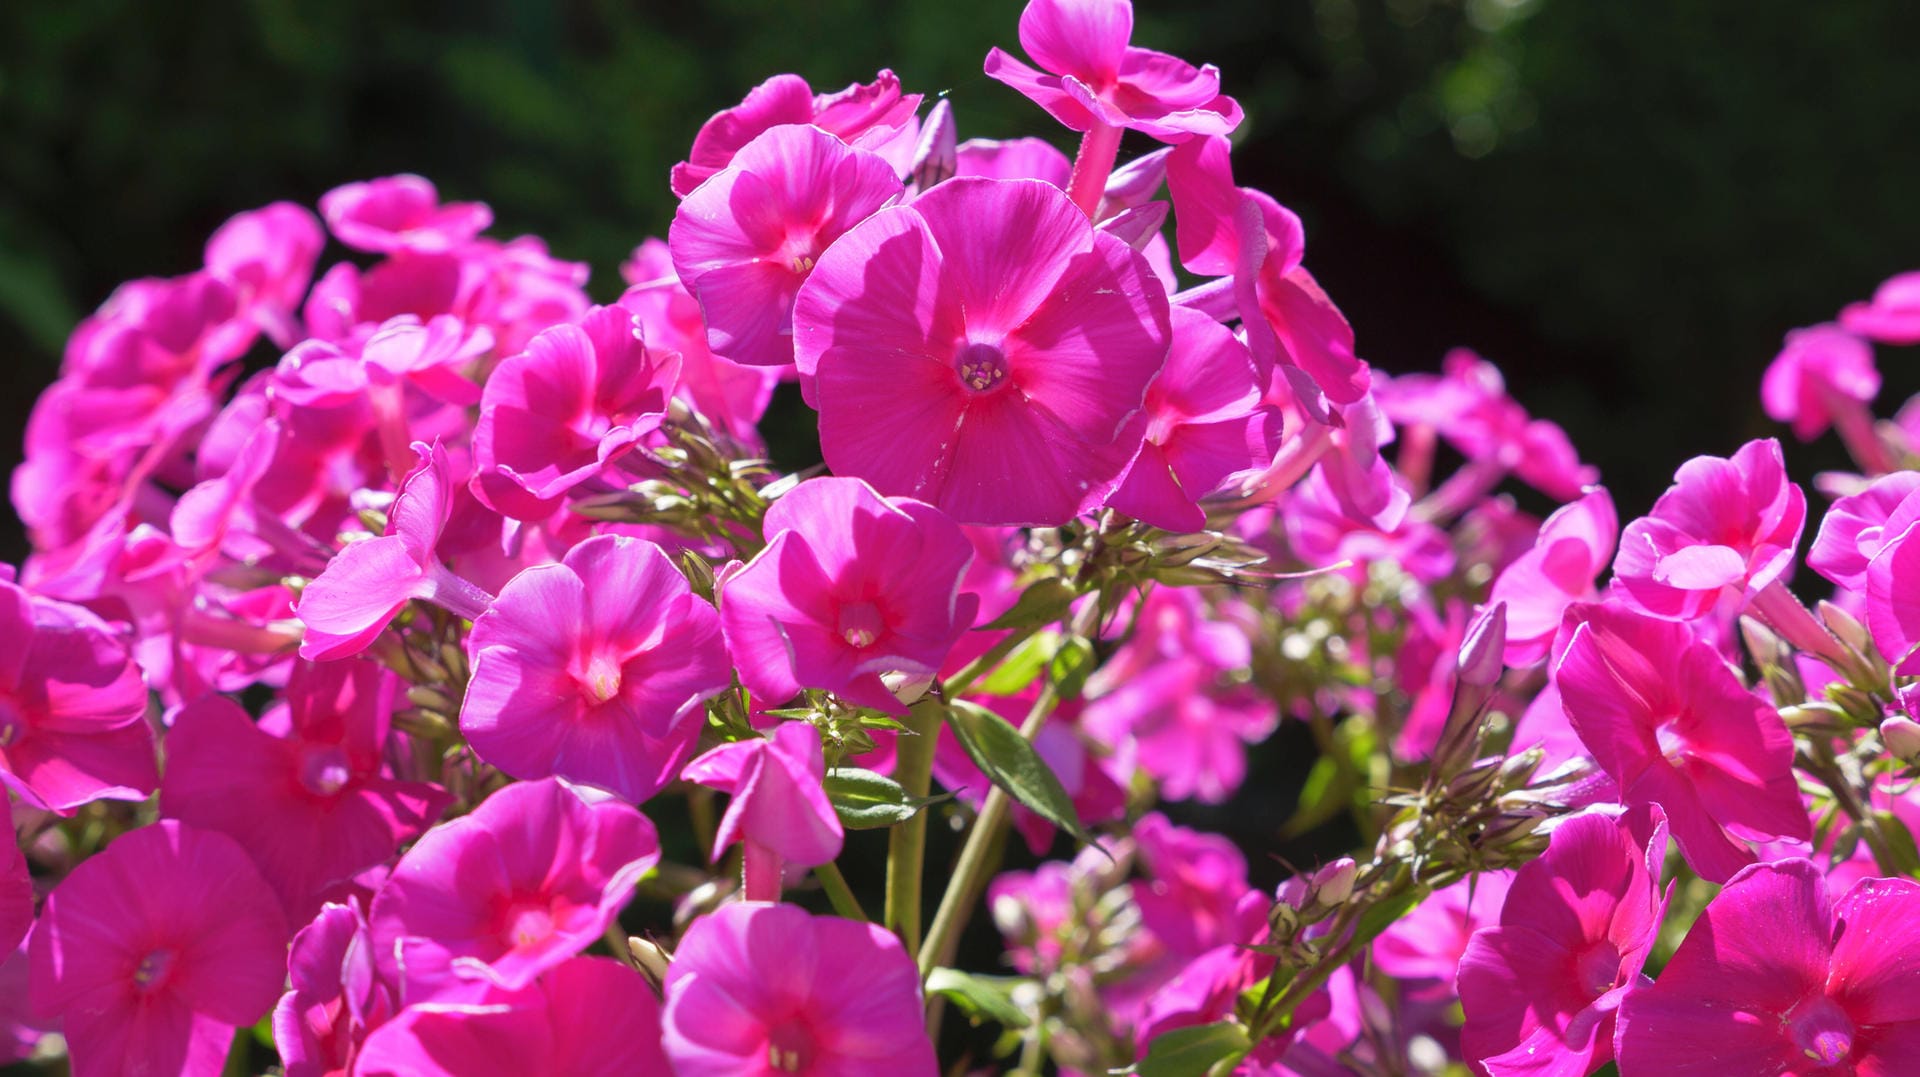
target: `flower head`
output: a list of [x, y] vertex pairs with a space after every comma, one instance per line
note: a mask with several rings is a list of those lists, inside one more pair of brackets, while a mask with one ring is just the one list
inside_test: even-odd
[[809, 123], [853, 146], [869, 149], [889, 149], [903, 138], [909, 145], [921, 94], [903, 94], [894, 72], [882, 69], [871, 84], [853, 84], [833, 94], [814, 94], [804, 79], [792, 74], [776, 75], [750, 91], [741, 104], [711, 116], [696, 135], [688, 159], [673, 166], [670, 183], [675, 196], [686, 197], [710, 177], [728, 167], [740, 149], [773, 126]]
[[1611, 498], [1604, 488], [1596, 488], [1558, 510], [1543, 523], [1532, 547], [1507, 566], [1496, 579], [1488, 602], [1505, 602], [1507, 609], [1506, 663], [1517, 667], [1534, 665], [1545, 659], [1568, 604], [1598, 600], [1595, 581], [1613, 555], [1619, 525]]
[[1911, 271], [1891, 277], [1877, 288], [1871, 301], [1850, 304], [1840, 313], [1840, 324], [1844, 329], [1882, 343], [1897, 345], [1920, 344], [1920, 271]]
[[320, 201], [321, 214], [339, 241], [354, 249], [389, 254], [398, 252], [431, 253], [444, 252], [471, 240], [492, 223], [492, 211], [482, 203], [440, 203], [437, 190], [430, 181], [415, 175], [406, 174], [344, 185], [325, 194]]
[[786, 722], [776, 728], [771, 738], [758, 738], [721, 745], [690, 762], [681, 775], [688, 780], [728, 793], [731, 799], [715, 836], [712, 858], [717, 861], [734, 842], [754, 843], [775, 852], [782, 860], [805, 866], [824, 864], [839, 856], [843, 842], [843, 828], [823, 788], [825, 765], [820, 735], [805, 722]]
[[1791, 423], [1794, 435], [1802, 441], [1814, 440], [1834, 421], [1834, 411], [1846, 400], [1858, 405], [1870, 403], [1880, 390], [1881, 379], [1874, 365], [1871, 348], [1857, 336], [1832, 324], [1794, 330], [1788, 334], [1784, 348], [1767, 368], [1760, 393], [1767, 414], [1776, 421]]

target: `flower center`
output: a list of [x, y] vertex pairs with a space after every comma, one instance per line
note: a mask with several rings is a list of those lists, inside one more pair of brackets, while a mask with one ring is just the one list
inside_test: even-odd
[[544, 904], [525, 904], [516, 906], [508, 915], [506, 934], [513, 946], [525, 948], [542, 942], [554, 935], [555, 929], [551, 908]]
[[771, 1069], [787, 1073], [800, 1073], [807, 1069], [810, 1064], [814, 1051], [813, 1039], [803, 1022], [796, 1019], [790, 1019], [780, 1023], [770, 1030], [768, 1042], [768, 1063]]
[[1851, 1056], [1855, 1029], [1853, 1023], [1839, 1006], [1826, 996], [1820, 995], [1805, 1000], [1786, 1016], [1785, 1022], [1792, 1041], [1808, 1059], [1822, 1066], [1834, 1066], [1846, 1060]]
[[14, 746], [25, 734], [27, 730], [26, 717], [11, 699], [0, 697], [0, 749]]
[[998, 347], [983, 343], [969, 343], [961, 349], [954, 361], [954, 367], [961, 381], [971, 390], [982, 393], [991, 391], [1005, 384], [1008, 374], [1008, 361], [1004, 352]]
[[863, 649], [873, 644], [885, 627], [877, 606], [870, 602], [854, 602], [841, 607], [838, 617], [838, 628], [841, 635], [850, 646]]
[[620, 693], [622, 682], [622, 665], [613, 655], [596, 654], [588, 662], [584, 671], [577, 679], [595, 704], [604, 704]]
[[1656, 728], [1656, 744], [1662, 756], [1671, 763], [1679, 764], [1685, 760], [1690, 750], [1690, 745], [1678, 728], [1678, 717], [1664, 719]]
[[350, 781], [351, 773], [343, 750], [336, 746], [321, 746], [308, 749], [303, 753], [299, 778], [302, 785], [306, 790], [318, 796], [330, 796], [340, 791]]
[[1622, 956], [1610, 941], [1601, 940], [1578, 957], [1576, 965], [1576, 973], [1579, 983], [1591, 997], [1597, 998], [1616, 985]]
[[162, 948], [153, 950], [144, 956], [135, 967], [132, 978], [136, 987], [143, 991], [154, 991], [164, 985], [177, 954], [168, 949]]

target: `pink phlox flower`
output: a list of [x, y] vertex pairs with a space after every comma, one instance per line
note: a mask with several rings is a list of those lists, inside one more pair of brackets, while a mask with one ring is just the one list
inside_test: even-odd
[[4, 943], [4, 952], [11, 953], [19, 949], [33, 923], [35, 911], [35, 894], [33, 881], [25, 857], [16, 839], [7, 852], [0, 852], [0, 943]]
[[1392, 742], [1394, 757], [1411, 762], [1429, 756], [1436, 747], [1451, 709], [1456, 688], [1459, 652], [1468, 626], [1468, 609], [1457, 599], [1447, 601], [1441, 609], [1425, 603], [1410, 603], [1404, 614], [1406, 632], [1392, 664], [1396, 685], [1409, 700], [1406, 715]]
[[356, 1057], [353, 1073], [362, 1077], [467, 1077], [478, 1074], [565, 1074], [569, 1077], [619, 1077], [670, 1073], [660, 1034], [660, 1001], [636, 971], [611, 958], [582, 956], [561, 963], [518, 990], [491, 986], [473, 1001], [424, 1003], [407, 1008], [372, 1034]]
[[472, 306], [470, 321], [489, 328], [496, 340], [497, 355], [518, 354], [538, 332], [557, 324], [580, 322], [593, 305], [583, 288], [591, 272], [587, 263], [554, 259], [545, 241], [535, 236], [520, 236], [502, 243], [483, 238], [466, 247], [464, 254], [477, 263], [482, 285]]
[[[170, 513], [169, 526], [181, 555], [203, 569], [211, 568], [223, 553], [241, 562], [262, 562], [284, 543], [285, 525], [271, 514], [257, 511], [253, 490], [266, 475], [275, 458], [282, 431], [278, 422], [270, 419], [258, 426], [226, 469], [215, 477], [203, 480], [181, 495]], [[262, 538], [262, 531], [273, 537]]]
[[30, 944], [32, 1006], [42, 1016], [62, 1016], [74, 1077], [97, 1077], [134, 1072], [218, 1073], [236, 1030], [250, 1027], [273, 1006], [285, 975], [288, 929], [273, 893], [239, 845], [228, 836], [165, 820], [124, 833], [103, 851], [81, 862], [48, 896]]
[[1881, 284], [1870, 301], [1850, 304], [1839, 313], [1840, 325], [1849, 331], [1881, 343], [1895, 345], [1920, 344], [1920, 270], [1895, 275]]
[[1070, 129], [1084, 132], [1101, 126], [1134, 129], [1164, 142], [1177, 143], [1197, 135], [1224, 135], [1237, 127], [1243, 115], [1237, 101], [1219, 92], [1219, 72], [1212, 64], [1197, 68], [1171, 55], [1132, 46], [1133, 14], [1131, 0], [1030, 0], [1021, 17], [1018, 31], [1023, 50], [1040, 67], [1038, 71], [996, 47], [988, 52], [984, 72], [1029, 98]]
[[290, 987], [272, 1011], [273, 1036], [288, 1077], [322, 1077], [353, 1072], [354, 1058], [369, 1032], [385, 1023], [394, 1014], [394, 990], [377, 972], [364, 913], [358, 899], [342, 904], [329, 903], [294, 936], [287, 963]]
[[1237, 1077], [1333, 1077], [1350, 1071], [1341, 1060], [1366, 1028], [1359, 985], [1351, 967], [1343, 966], [1330, 977], [1325, 988], [1301, 1002], [1293, 1028], [1279, 1035], [1271, 1035], [1256, 1046], [1236, 1072]]
[[1246, 775], [1246, 745], [1263, 740], [1277, 725], [1278, 713], [1271, 700], [1243, 687], [1221, 685], [1220, 671], [1189, 656], [1162, 660], [1088, 704], [1084, 725], [1095, 741], [1115, 748], [1122, 768], [1139, 767], [1158, 781], [1160, 794], [1171, 800], [1197, 799], [1204, 803], [1222, 803], [1238, 789]]
[[691, 753], [705, 716], [701, 703], [731, 686], [719, 615], [697, 595], [660, 547], [645, 541], [606, 534], [577, 544], [560, 563], [533, 567], [512, 578], [468, 637], [474, 665], [460, 716], [461, 729], [480, 758], [519, 778], [553, 775], [601, 786], [639, 804], [675, 778]]
[[[1298, 217], [1263, 192], [1235, 185], [1230, 156], [1230, 142], [1223, 135], [1192, 139], [1175, 146], [1166, 160], [1166, 179], [1175, 214], [1176, 242], [1182, 266], [1195, 275], [1210, 277], [1233, 276], [1253, 259], [1256, 272], [1272, 272], [1278, 280], [1297, 270], [1304, 256], [1304, 229]], [[1243, 251], [1239, 216], [1248, 202], [1254, 205], [1246, 223], [1258, 220], [1260, 226], [1243, 238], [1261, 249]]]
[[93, 799], [143, 800], [158, 784], [154, 734], [147, 720], [147, 687], [119, 635], [97, 616], [80, 607], [31, 595], [9, 580], [0, 580], [0, 780], [29, 805], [68, 815]]
[[496, 792], [470, 814], [432, 828], [407, 852], [372, 902], [367, 922], [382, 976], [402, 986], [401, 1005], [430, 1001], [443, 990], [463, 993], [480, 980], [513, 991], [597, 941], [632, 896], [637, 879], [659, 861], [660, 849], [654, 826], [632, 806], [606, 794], [550, 779], [512, 784]]
[[896, 936], [875, 925], [810, 914], [789, 904], [729, 904], [695, 921], [684, 937], [667, 972], [662, 1020], [666, 1052], [676, 1071], [724, 1077], [775, 1077], [789, 1073], [815, 1077], [932, 1077], [939, 1069], [924, 1023], [918, 971]]
[[1824, 516], [1806, 559], [1808, 566], [1841, 588], [1859, 592], [1866, 588], [1868, 566], [1881, 550], [1920, 518], [1920, 498], [1909, 497], [1920, 488], [1920, 471], [1900, 471], [1879, 477], [1861, 491], [1837, 499]]
[[1111, 624], [1116, 634], [1131, 627], [1131, 634], [1088, 680], [1087, 695], [1095, 698], [1109, 693], [1164, 661], [1184, 658], [1196, 660], [1222, 675], [1247, 669], [1253, 657], [1244, 616], [1246, 608], [1217, 597], [1212, 604], [1194, 588], [1153, 588], [1136, 607], [1117, 616]]
[[1067, 188], [1071, 175], [1071, 161], [1062, 151], [1041, 138], [1027, 137], [1008, 140], [971, 139], [957, 146], [955, 178], [973, 176], [1001, 179], [1038, 179], [1062, 190]]
[[1741, 1077], [1793, 1073], [1831, 1077], [1906, 1073], [1920, 1045], [1920, 1013], [1913, 1004], [1920, 981], [1920, 947], [1914, 946], [1913, 929], [1920, 920], [1920, 885], [1908, 879], [1867, 879], [1837, 901], [1829, 899], [1818, 869], [1805, 859], [1750, 866], [1733, 878], [1705, 909], [1651, 987], [1629, 993], [1620, 1012], [1617, 1051], [1622, 1076]]
[[1477, 874], [1433, 893], [1374, 940], [1371, 950], [1373, 965], [1386, 974], [1408, 985], [1407, 996], [1416, 999], [1453, 998], [1462, 957], [1476, 932], [1497, 922], [1515, 875], [1511, 872], [1496, 871]]
[[922, 96], [902, 93], [895, 73], [882, 69], [871, 84], [853, 84], [836, 93], [815, 95], [804, 79], [792, 74], [776, 75], [749, 92], [741, 104], [711, 116], [696, 135], [687, 160], [673, 166], [670, 184], [675, 195], [684, 198], [709, 178], [727, 168], [741, 149], [763, 133], [777, 125], [810, 124], [853, 146], [871, 150], [884, 148], [910, 129]]
[[1657, 500], [1650, 514], [1626, 525], [1614, 565], [1614, 587], [1639, 608], [1663, 617], [1693, 620], [1713, 611], [1725, 592], [1747, 598], [1789, 573], [1806, 515], [1805, 494], [1787, 479], [1783, 455], [1776, 439], [1750, 441], [1730, 458], [1698, 456], [1678, 469], [1674, 484]]
[[1755, 858], [1746, 841], [1782, 837], [1806, 840], [1811, 827], [1793, 775], [1793, 739], [1776, 710], [1745, 687], [1713, 646], [1698, 639], [1686, 623], [1653, 618], [1612, 603], [1569, 606], [1564, 630], [1569, 634], [1553, 665], [1553, 679], [1571, 723], [1600, 766], [1621, 786], [1622, 802], [1631, 807], [1657, 803], [1665, 809], [1673, 837], [1693, 870], [1710, 881], [1724, 881]]
[[616, 306], [593, 309], [580, 323], [555, 326], [534, 337], [526, 352], [501, 364], [488, 379], [473, 440], [476, 474], [473, 490], [488, 506], [518, 520], [540, 520], [551, 514], [568, 492], [621, 468], [621, 458], [659, 427], [680, 370], [679, 354], [646, 347], [639, 322], [629, 310]]
[[953, 521], [934, 507], [905, 498], [884, 498], [858, 478], [820, 478], [804, 482], [773, 504], [763, 522], [770, 544], [726, 581], [721, 590], [721, 616], [741, 680], [756, 696], [772, 704], [791, 698], [804, 687], [829, 690], [858, 705], [903, 714], [904, 707], [880, 679], [884, 673], [934, 675], [959, 636], [973, 624], [978, 598], [960, 591], [961, 576], [973, 556], [972, 544]]
[[1760, 395], [1769, 418], [1791, 424], [1794, 435], [1802, 441], [1813, 441], [1833, 423], [1838, 408], [1869, 404], [1879, 392], [1881, 380], [1873, 360], [1872, 349], [1856, 335], [1830, 323], [1788, 332], [1784, 348], [1766, 369]]
[[46, 1036], [60, 1030], [60, 1017], [39, 1017], [35, 1015], [32, 1000], [30, 949], [30, 936], [0, 961], [0, 1063], [27, 1062], [33, 1058]]
[[824, 791], [825, 765], [820, 734], [806, 722], [785, 722], [775, 729], [772, 736], [723, 744], [693, 760], [681, 772], [684, 779], [728, 793], [730, 800], [715, 836], [711, 858], [716, 862], [734, 842], [756, 844], [772, 851], [784, 861], [809, 867], [830, 862], [841, 853], [844, 830]]
[[1377, 395], [1387, 416], [1400, 426], [1419, 425], [1433, 428], [1473, 464], [1515, 473], [1525, 482], [1559, 501], [1571, 500], [1599, 478], [1596, 468], [1582, 464], [1564, 430], [1548, 420], [1534, 419], [1507, 392], [1499, 369], [1468, 349], [1455, 348], [1444, 357], [1442, 375], [1407, 375], [1384, 382]]
[[295, 314], [312, 279], [318, 256], [325, 242], [318, 220], [308, 210], [292, 203], [278, 202], [257, 210], [235, 215], [214, 232], [206, 244], [204, 259], [207, 270], [233, 285], [239, 306], [279, 348], [290, 348], [303, 334]]
[[[1876, 648], [1900, 677], [1920, 672], [1920, 519], [1920, 507], [1903, 502], [1889, 522], [1886, 534], [1894, 534], [1890, 528], [1899, 524], [1903, 528], [1883, 545], [1868, 564], [1862, 604], [1865, 618]], [[1920, 503], [1920, 498], [1909, 497], [1907, 501]]]
[[168, 769], [160, 790], [162, 815], [227, 834], [242, 843], [280, 897], [291, 923], [311, 918], [327, 891], [367, 868], [387, 861], [401, 844], [425, 832], [452, 800], [445, 790], [431, 783], [393, 779], [384, 764], [387, 736], [400, 685], [395, 675], [367, 661], [297, 666], [288, 685], [288, 728], [279, 736], [252, 722], [237, 704], [210, 694], [178, 712], [168, 739]]
[[1531, 549], [1514, 560], [1496, 577], [1488, 602], [1505, 602], [1507, 611], [1506, 664], [1518, 668], [1535, 665], [1546, 659], [1568, 604], [1598, 601], [1595, 583], [1613, 556], [1618, 532], [1617, 516], [1610, 496], [1604, 488], [1594, 487], [1577, 500], [1558, 509], [1541, 527]]
[[903, 188], [891, 165], [875, 154], [850, 147], [835, 136], [811, 125], [787, 124], [768, 129], [740, 150], [727, 167], [683, 198], [675, 214], [668, 241], [676, 274], [698, 301], [706, 322], [708, 347], [718, 356], [752, 366], [780, 366], [793, 362], [792, 313], [794, 298], [823, 252], [846, 231], [901, 196]]
[[987, 906], [1001, 934], [1011, 966], [1022, 974], [1044, 976], [1061, 969], [1066, 937], [1079, 926], [1076, 901], [1092, 901], [1097, 895], [1075, 892], [1083, 887], [1085, 873], [1078, 870], [1078, 862], [1045, 861], [1030, 871], [1006, 871], [995, 877], [987, 891]]
[[794, 315], [797, 367], [819, 411], [823, 453], [836, 474], [864, 477], [884, 493], [924, 498], [964, 523], [1056, 525], [1105, 501], [1141, 444], [1145, 427], [1132, 421], [1165, 361], [1171, 332], [1164, 291], [1139, 253], [1094, 227], [1062, 192], [1042, 182], [969, 178], [943, 182], [908, 205], [883, 209], [847, 233], [825, 253], [799, 294]]
[[1593, 813], [1572, 818], [1553, 831], [1547, 853], [1517, 871], [1496, 925], [1474, 934], [1459, 964], [1458, 987], [1466, 1017], [1461, 1052], [1472, 1065], [1492, 1074], [1584, 1077], [1612, 1058], [1615, 1014], [1624, 996], [1647, 981], [1640, 974], [1657, 937], [1668, 899], [1658, 886], [1667, 844], [1664, 814], [1656, 806], [1637, 808], [1619, 818]]
[[1174, 307], [1172, 312], [1172, 344], [1164, 370], [1148, 389], [1143, 410], [1147, 425], [1143, 445], [1107, 505], [1152, 525], [1174, 531], [1199, 531], [1206, 526], [1206, 514], [1198, 502], [1237, 476], [1264, 469], [1274, 458], [1282, 431], [1278, 410], [1265, 405], [1250, 354], [1228, 329], [1210, 317], [1183, 307]]
[[1415, 578], [1424, 582], [1438, 581], [1452, 572], [1456, 559], [1446, 533], [1433, 525], [1406, 514], [1403, 507], [1396, 520], [1391, 508], [1381, 515], [1394, 522], [1384, 525], [1353, 515], [1341, 502], [1329, 471], [1324, 467], [1316, 468], [1292, 493], [1282, 520], [1290, 549], [1297, 559], [1311, 568], [1326, 568], [1350, 561], [1349, 574], [1363, 576], [1367, 565], [1377, 562], [1396, 563]]
[[1229, 838], [1175, 825], [1158, 812], [1143, 816], [1131, 831], [1145, 879], [1133, 887], [1145, 928], [1164, 952], [1184, 962], [1223, 945], [1251, 943], [1265, 924], [1266, 908], [1250, 906], [1245, 898], [1256, 893], [1248, 884], [1244, 857]]
[[348, 184], [331, 190], [320, 199], [320, 211], [336, 238], [352, 249], [387, 254], [398, 252], [437, 253], [455, 249], [476, 237], [492, 223], [492, 211], [483, 203], [441, 203], [435, 185], [418, 175], [401, 175]]
[[782, 376], [782, 368], [744, 366], [713, 354], [708, 347], [707, 331], [699, 304], [675, 275], [666, 242], [650, 238], [637, 247], [629, 261], [622, 265], [622, 275], [630, 286], [618, 303], [634, 312], [654, 346], [681, 354], [682, 364], [674, 394], [743, 446], [753, 450], [763, 445], [757, 427]]

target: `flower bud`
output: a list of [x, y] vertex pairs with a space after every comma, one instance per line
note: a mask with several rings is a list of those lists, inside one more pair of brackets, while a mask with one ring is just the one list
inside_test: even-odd
[[1461, 683], [1488, 689], [1498, 682], [1504, 670], [1503, 656], [1506, 642], [1506, 603], [1497, 602], [1479, 611], [1467, 628], [1457, 657], [1459, 677]]
[[1344, 904], [1352, 895], [1357, 875], [1357, 865], [1351, 857], [1342, 857], [1320, 868], [1313, 876], [1311, 886], [1315, 903], [1332, 908]]
[[1879, 726], [1880, 735], [1889, 753], [1904, 762], [1911, 764], [1920, 759], [1920, 723], [1904, 716], [1895, 716], [1885, 719]]

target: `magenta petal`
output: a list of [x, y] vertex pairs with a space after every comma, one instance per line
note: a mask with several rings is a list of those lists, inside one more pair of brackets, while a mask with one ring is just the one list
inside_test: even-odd
[[348, 657], [365, 649], [409, 600], [422, 594], [426, 588], [425, 571], [403, 536], [393, 535], [349, 544], [329, 562], [327, 568], [302, 590], [296, 613], [307, 629], [300, 648], [301, 657], [316, 661]]
[[1019, 39], [1025, 52], [1046, 70], [1061, 74], [1073, 74], [1089, 82], [1110, 82], [1117, 76], [1133, 30], [1132, 5], [1124, 0], [1030, 0], [1019, 21]]
[[1920, 950], [1914, 937], [1920, 926], [1920, 883], [1895, 878], [1862, 880], [1834, 905], [1834, 915], [1840, 924], [1834, 944], [1828, 988], [1853, 1021], [1862, 1025], [1884, 1026], [1899, 1023], [1920, 1023]]

